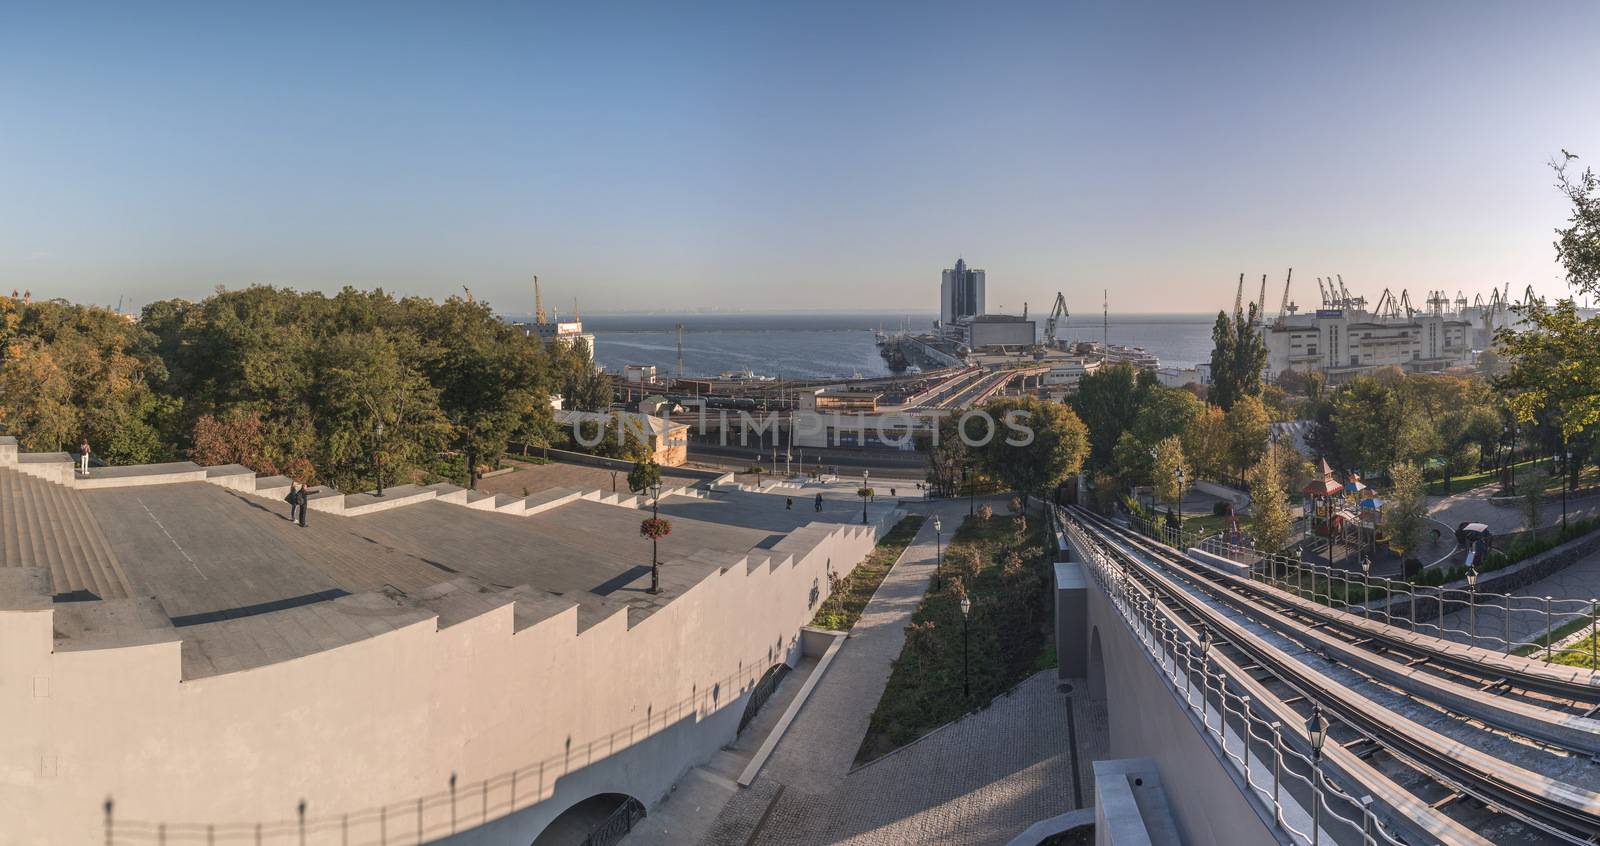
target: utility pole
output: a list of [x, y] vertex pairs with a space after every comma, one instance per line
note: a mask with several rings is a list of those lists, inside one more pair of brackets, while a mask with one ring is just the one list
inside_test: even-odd
[[676, 324], [677, 356], [676, 361], [677, 377], [681, 380], [684, 376], [683, 349], [683, 339], [684, 325], [681, 323]]

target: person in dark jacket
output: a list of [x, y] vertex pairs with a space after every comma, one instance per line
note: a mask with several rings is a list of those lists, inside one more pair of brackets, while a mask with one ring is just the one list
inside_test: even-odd
[[306, 525], [310, 490], [308, 485], [301, 487], [299, 506], [299, 524], [303, 529]]
[[284, 499], [290, 506], [290, 510], [288, 518], [292, 523], [296, 521], [296, 514], [300, 499], [300, 495], [295, 485], [295, 483], [291, 482], [291, 489]]
[[819, 492], [815, 498], [814, 505], [815, 511], [820, 513], [822, 511], [823, 501], [823, 495]]

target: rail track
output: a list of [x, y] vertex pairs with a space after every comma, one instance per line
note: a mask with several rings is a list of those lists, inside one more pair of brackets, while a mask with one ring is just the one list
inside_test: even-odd
[[[1334, 735], [1374, 773], [1360, 775], [1378, 782], [1362, 786], [1388, 799], [1398, 830], [1447, 843], [1467, 832], [1494, 832], [1491, 842], [1590, 843], [1600, 841], [1600, 795], [1582, 785], [1600, 780], [1592, 758], [1600, 749], [1600, 722], [1593, 720], [1600, 689], [1589, 676], [1542, 669], [1537, 662], [1473, 649], [1313, 603], [1292, 592], [1217, 569], [1076, 507], [1065, 514], [1102, 553], [1117, 560], [1142, 593], [1171, 610], [1182, 623], [1216, 636], [1216, 649], [1243, 670], [1277, 703], [1304, 717], [1314, 704], [1339, 720]], [[1443, 832], [1420, 830], [1416, 802], [1460, 827]], [[1411, 800], [1389, 794], [1384, 784], [1403, 785]], [[1554, 770], [1573, 777], [1565, 781], [1548, 774]]]

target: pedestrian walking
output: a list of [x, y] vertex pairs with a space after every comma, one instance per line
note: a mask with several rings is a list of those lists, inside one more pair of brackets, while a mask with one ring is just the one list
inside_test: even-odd
[[786, 510], [792, 510], [793, 504], [793, 497], [786, 497]]
[[291, 482], [291, 486], [290, 490], [284, 499], [290, 506], [288, 518], [293, 524], [296, 520], [296, 514], [300, 499], [300, 495], [294, 482]]
[[89, 475], [91, 448], [85, 437], [80, 447], [81, 455], [81, 474], [86, 477]]
[[896, 487], [890, 487], [890, 493], [892, 498], [897, 497]]
[[820, 492], [816, 494], [814, 503], [815, 511], [819, 513], [822, 511], [823, 501], [823, 497]]

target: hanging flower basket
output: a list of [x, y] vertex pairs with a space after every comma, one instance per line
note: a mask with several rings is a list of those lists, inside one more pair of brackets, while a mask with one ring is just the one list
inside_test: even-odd
[[652, 517], [642, 521], [640, 525], [640, 535], [654, 541], [669, 535], [671, 530], [671, 523], [664, 518]]

